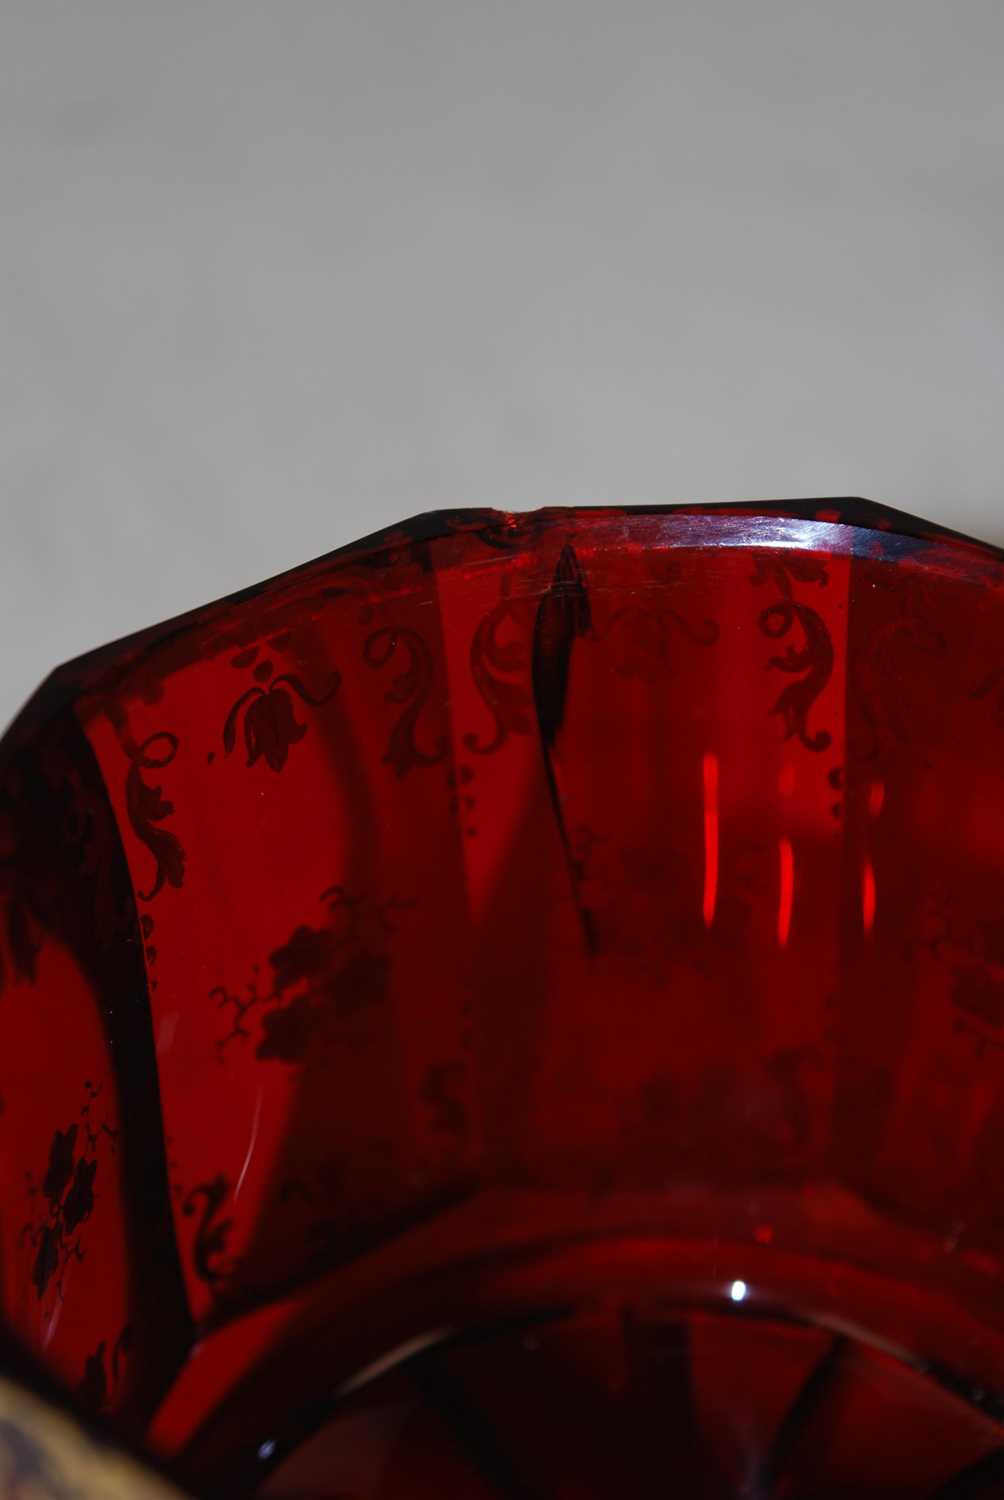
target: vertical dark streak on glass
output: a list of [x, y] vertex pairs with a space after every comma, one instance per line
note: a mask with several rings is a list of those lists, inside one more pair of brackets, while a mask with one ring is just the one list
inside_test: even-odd
[[596, 938], [592, 914], [580, 901], [574, 858], [564, 814], [554, 755], [559, 734], [563, 725], [574, 644], [591, 630], [591, 611], [584, 576], [571, 543], [566, 543], [561, 551], [552, 581], [537, 609], [533, 631], [532, 674], [534, 699], [549, 793], [563, 849], [573, 896], [580, 918], [587, 950], [595, 952]]

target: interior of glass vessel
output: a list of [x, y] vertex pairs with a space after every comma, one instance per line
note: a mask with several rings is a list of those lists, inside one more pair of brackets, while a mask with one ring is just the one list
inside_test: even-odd
[[1004, 909], [1001, 904], [1004, 571], [998, 553], [860, 501], [717, 510], [447, 513], [425, 518], [61, 669], [9, 730], [0, 760], [4, 1017], [0, 1278], [5, 1322], [97, 1418], [178, 1463], [186, 1480], [305, 1494], [611, 1494], [651, 1493], [658, 1476], [693, 1494], [994, 1494], [1002, 1370]]

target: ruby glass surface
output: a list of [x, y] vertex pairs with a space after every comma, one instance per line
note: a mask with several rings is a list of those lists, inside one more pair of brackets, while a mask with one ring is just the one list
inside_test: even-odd
[[1004, 560], [998, 551], [861, 500], [724, 507], [433, 513], [55, 671], [11, 726], [0, 749], [0, 1290], [7, 1329], [89, 1418], [199, 1492], [293, 1500], [530, 1497], [1004, 1496], [1000, 1417], [1004, 1406]]

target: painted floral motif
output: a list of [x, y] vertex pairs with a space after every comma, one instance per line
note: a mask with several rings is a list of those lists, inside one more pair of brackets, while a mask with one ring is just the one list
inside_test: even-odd
[[405, 667], [393, 680], [385, 698], [388, 703], [403, 705], [403, 710], [393, 727], [383, 759], [401, 778], [414, 769], [432, 766], [442, 761], [447, 754], [448, 742], [445, 734], [429, 748], [421, 748], [417, 738], [418, 722], [432, 691], [433, 661], [428, 645], [416, 631], [406, 627], [385, 626], [371, 633], [364, 644], [363, 657], [372, 668], [379, 669], [389, 664], [401, 648], [407, 659]]
[[301, 924], [269, 958], [267, 983], [256, 965], [242, 995], [217, 985], [207, 997], [230, 1014], [230, 1028], [215, 1044], [222, 1060], [231, 1041], [254, 1041], [257, 1059], [296, 1065], [306, 1058], [309, 1048], [338, 1041], [352, 1018], [385, 999], [390, 979], [389, 941], [396, 929], [396, 917], [413, 903], [392, 899], [378, 903], [350, 893], [342, 885], [332, 885], [320, 897], [327, 907], [328, 923], [315, 927]]
[[[853, 759], [872, 762], [895, 748], [908, 746], [917, 736], [936, 701], [929, 692], [930, 677], [921, 664], [929, 657], [932, 671], [948, 646], [944, 634], [932, 625], [930, 605], [918, 580], [877, 569], [868, 581], [876, 597], [890, 598], [896, 608], [888, 612], [848, 663], [849, 679], [860, 721], [860, 730], [853, 738]], [[980, 684], [973, 696], [984, 696], [992, 691], [992, 682]]]
[[182, 1202], [182, 1213], [187, 1217], [196, 1219], [196, 1228], [191, 1250], [194, 1273], [205, 1285], [214, 1290], [232, 1273], [233, 1268], [227, 1257], [228, 1242], [233, 1226], [233, 1219], [222, 1217], [230, 1191], [230, 1184], [223, 1174], [217, 1174], [213, 1179], [193, 1187]]
[[101, 1340], [93, 1352], [86, 1356], [83, 1376], [76, 1388], [77, 1399], [85, 1410], [98, 1415], [105, 1411], [114, 1396], [122, 1378], [127, 1357], [133, 1351], [133, 1330], [131, 1324], [127, 1324], [122, 1330], [112, 1349], [110, 1359], [107, 1353], [107, 1340]]
[[974, 919], [968, 912], [960, 911], [949, 883], [933, 881], [920, 906], [914, 929], [904, 945], [905, 954], [913, 960], [936, 965], [946, 977], [953, 1015], [953, 1030], [972, 1039], [977, 1055], [1004, 1048], [1004, 920]]
[[782, 717], [785, 740], [796, 736], [807, 750], [819, 752], [829, 747], [833, 738], [828, 730], [820, 729], [811, 734], [808, 725], [808, 714], [828, 683], [833, 671], [834, 651], [829, 630], [821, 614], [811, 606], [795, 598], [795, 584], [815, 584], [824, 588], [829, 580], [824, 561], [816, 557], [793, 553], [757, 558], [752, 581], [755, 585], [774, 584], [781, 597], [761, 610], [758, 621], [761, 632], [772, 639], [784, 639], [797, 627], [801, 634], [801, 645], [787, 644], [783, 654], [769, 658], [768, 667], [796, 678], [781, 691], [770, 711]]
[[495, 724], [490, 737], [468, 732], [464, 737], [465, 745], [471, 752], [482, 755], [493, 753], [502, 747], [511, 734], [524, 735], [532, 732], [534, 721], [531, 685], [529, 680], [532, 632], [536, 601], [528, 598], [513, 598], [504, 579], [502, 597], [477, 626], [471, 644], [469, 660], [472, 679]]
[[614, 641], [618, 649], [614, 670], [623, 677], [653, 684], [664, 680], [670, 661], [671, 638], [675, 632], [695, 645], [712, 646], [719, 640], [719, 628], [715, 621], [707, 618], [694, 625], [678, 611], [668, 607], [654, 608], [631, 604], [611, 614], [604, 634]]
[[151, 901], [166, 884], [179, 889], [184, 881], [185, 853], [177, 836], [162, 826], [174, 811], [173, 803], [164, 798], [160, 785], [153, 785], [144, 780], [143, 772], [164, 769], [174, 761], [179, 747], [179, 738], [172, 733], [160, 731], [152, 734], [137, 746], [127, 741], [125, 747], [132, 762], [126, 781], [126, 804], [128, 817], [136, 835], [148, 848], [155, 861], [154, 881], [148, 890], [138, 892], [140, 900]]
[[679, 611], [665, 605], [659, 608], [631, 603], [611, 614], [597, 633], [574, 550], [567, 544], [559, 560], [555, 584], [543, 597], [512, 597], [507, 580], [503, 580], [501, 599], [480, 621], [471, 642], [470, 661], [472, 679], [495, 724], [490, 737], [468, 732], [463, 743], [475, 754], [490, 754], [502, 747], [510, 735], [531, 733], [535, 725], [531, 665], [535, 638], [539, 648], [546, 648], [549, 626], [553, 628], [561, 612], [574, 608], [574, 634], [582, 635], [592, 631], [615, 646], [615, 671], [622, 676], [654, 683], [663, 679], [670, 661], [670, 644], [674, 631], [695, 645], [712, 646], [719, 638], [718, 624], [709, 617], [693, 623]]
[[992, 706], [996, 722], [1000, 727], [1004, 727], [1004, 667], [997, 668], [982, 676], [972, 691], [971, 696], [974, 700], [987, 700]]
[[86, 1357], [84, 1375], [76, 1389], [77, 1398], [85, 1410], [99, 1414], [105, 1409], [108, 1397], [108, 1384], [105, 1366], [107, 1340], [101, 1340], [95, 1350]]
[[71, 1260], [83, 1261], [85, 1257], [80, 1233], [94, 1210], [99, 1143], [106, 1138], [114, 1145], [118, 1133], [104, 1121], [96, 1124], [92, 1111], [101, 1091], [88, 1080], [85, 1084], [85, 1102], [76, 1121], [54, 1132], [44, 1176], [39, 1189], [31, 1173], [27, 1174], [28, 1194], [32, 1202], [45, 1201], [21, 1229], [21, 1243], [30, 1245], [34, 1252], [30, 1279], [39, 1300], [45, 1297], [54, 1281], [57, 1295], [62, 1299], [65, 1272]]
[[[247, 756], [246, 765], [252, 768], [260, 759], [274, 772], [280, 772], [286, 764], [291, 747], [303, 739], [308, 727], [296, 718], [294, 698], [314, 708], [322, 707], [334, 698], [341, 684], [340, 673], [333, 671], [323, 692], [315, 693], [308, 689], [300, 677], [292, 673], [275, 675], [272, 662], [265, 658], [252, 667], [254, 682], [234, 703], [226, 719], [223, 731], [224, 750], [228, 756], [235, 749], [240, 728]], [[240, 668], [253, 666], [259, 650], [253, 646], [235, 657], [232, 664]]]

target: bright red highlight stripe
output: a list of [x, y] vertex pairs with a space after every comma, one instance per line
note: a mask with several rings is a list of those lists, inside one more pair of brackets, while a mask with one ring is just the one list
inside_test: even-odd
[[792, 845], [788, 838], [782, 837], [779, 841], [779, 893], [777, 927], [778, 944], [783, 948], [787, 945], [790, 931], [794, 890], [794, 857]]
[[718, 791], [719, 768], [718, 757], [712, 752], [706, 752], [703, 758], [704, 822], [704, 869], [703, 920], [707, 929], [713, 924], [717, 901], [719, 838]]
[[876, 906], [876, 885], [874, 869], [870, 860], [866, 858], [863, 864], [862, 873], [862, 911], [863, 925], [865, 934], [870, 933], [874, 925]]

